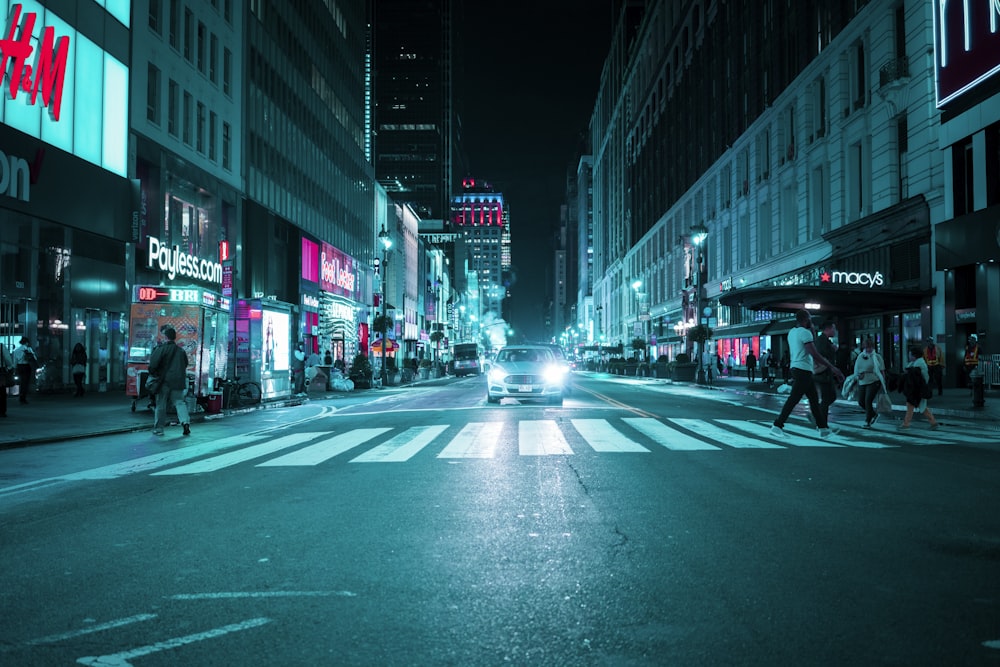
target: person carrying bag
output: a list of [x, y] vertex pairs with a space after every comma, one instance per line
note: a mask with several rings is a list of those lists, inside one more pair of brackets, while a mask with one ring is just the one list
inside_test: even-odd
[[188, 357], [184, 349], [176, 344], [176, 331], [172, 326], [165, 326], [162, 331], [167, 341], [154, 349], [150, 357], [150, 378], [146, 384], [147, 390], [155, 398], [153, 435], [164, 435], [166, 422], [167, 405], [173, 404], [185, 436], [190, 435], [190, 417], [186, 401]]
[[[880, 392], [885, 395], [888, 401], [887, 388], [884, 373], [884, 363], [881, 356], [874, 349], [874, 341], [870, 336], [865, 339], [862, 353], [858, 356], [854, 366], [854, 373], [857, 378], [858, 386], [858, 398], [859, 404], [865, 411], [866, 418], [864, 428], [869, 428], [879, 419], [879, 413], [876, 409], [876, 403], [879, 398]], [[889, 408], [891, 411], [891, 401], [889, 401]]]

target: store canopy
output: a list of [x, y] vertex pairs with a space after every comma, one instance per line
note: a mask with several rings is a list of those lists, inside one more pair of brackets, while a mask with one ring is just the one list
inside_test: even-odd
[[777, 312], [792, 312], [806, 308], [818, 316], [856, 316], [898, 311], [915, 311], [920, 309], [926, 299], [934, 296], [936, 290], [905, 289], [886, 289], [859, 287], [835, 289], [823, 286], [800, 285], [796, 286], [773, 286], [748, 288], [729, 291], [720, 296], [720, 303], [725, 306]]
[[[371, 351], [378, 353], [382, 351], [382, 338], [377, 338], [372, 342], [371, 347]], [[390, 339], [386, 348], [386, 351], [397, 351], [399, 347], [398, 343], [394, 340]]]

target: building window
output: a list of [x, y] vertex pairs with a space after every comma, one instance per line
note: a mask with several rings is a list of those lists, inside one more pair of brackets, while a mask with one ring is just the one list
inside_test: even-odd
[[162, 9], [160, 0], [149, 0], [149, 8], [148, 21], [150, 30], [157, 34], [161, 34], [161, 21]]
[[160, 103], [159, 98], [160, 76], [160, 69], [149, 63], [147, 77], [147, 120], [158, 125], [160, 122]]
[[820, 77], [813, 84], [810, 91], [811, 95], [811, 129], [812, 133], [809, 138], [809, 144], [815, 140], [825, 136], [827, 123], [827, 108], [825, 79]]
[[178, 84], [174, 81], [170, 79], [168, 89], [168, 133], [174, 137], [178, 136], [179, 99], [178, 97], [179, 89]]
[[226, 122], [223, 122], [222, 127], [222, 164], [223, 168], [228, 170], [231, 169], [231, 131], [230, 124]]
[[908, 151], [908, 123], [906, 113], [898, 115], [896, 122], [896, 166], [898, 178], [898, 201], [902, 201], [908, 197], [908, 166], [909, 162]]
[[866, 55], [863, 41], [858, 41], [851, 48], [850, 54], [849, 71], [850, 101], [851, 107], [848, 112], [861, 109], [867, 104], [867, 90]]
[[206, 57], [206, 27], [204, 23], [199, 22], [197, 32], [197, 64], [198, 70], [204, 74], [206, 71], [207, 64]]
[[194, 28], [194, 19], [192, 10], [187, 8], [184, 13], [184, 56], [188, 61], [193, 63], [194, 37], [195, 39]]
[[226, 95], [231, 96], [232, 61], [232, 52], [227, 48], [225, 47], [223, 57], [223, 91]]
[[218, 83], [217, 71], [218, 61], [218, 38], [214, 33], [210, 36], [209, 59], [209, 79], [214, 84]]
[[811, 213], [810, 217], [812, 238], [817, 239], [824, 233], [830, 229], [828, 179], [827, 168], [824, 164], [813, 170], [810, 195]]
[[855, 143], [848, 147], [846, 176], [848, 180], [848, 221], [858, 220], [863, 216], [865, 191], [862, 143]]
[[196, 139], [196, 150], [200, 153], [205, 153], [205, 142], [206, 108], [204, 104], [200, 102], [197, 105], [197, 116]]
[[214, 111], [210, 112], [208, 134], [208, 156], [210, 160], [215, 161], [217, 158], [217, 143], [216, 139], [217, 125], [217, 115]]
[[769, 131], [766, 127], [757, 137], [756, 146], [757, 168], [757, 181], [768, 180], [770, 176], [770, 138]]
[[767, 201], [761, 203], [758, 209], [757, 224], [757, 261], [763, 261], [771, 256], [771, 243], [772, 235], [770, 205], [771, 204]]
[[179, 25], [180, 0], [169, 0], [169, 42], [171, 47], [179, 50], [179, 37], [180, 23]]
[[233, 11], [233, 5], [232, 0], [224, 0], [224, 8], [223, 12], [224, 18], [227, 23], [232, 23]]
[[192, 137], [193, 98], [189, 92], [185, 91], [183, 97], [183, 125], [182, 130], [184, 143], [191, 145]]
[[954, 190], [954, 216], [958, 217], [975, 211], [974, 194], [974, 155], [972, 139], [968, 138], [964, 141], [954, 145], [952, 151]]

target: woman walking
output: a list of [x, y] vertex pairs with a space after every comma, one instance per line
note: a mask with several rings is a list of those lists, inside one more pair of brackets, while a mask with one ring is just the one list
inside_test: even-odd
[[927, 417], [931, 430], [937, 430], [938, 424], [927, 404], [927, 399], [923, 396], [932, 392], [924, 392], [924, 388], [929, 386], [929, 370], [920, 347], [912, 345], [909, 350], [909, 362], [906, 366], [906, 381], [904, 392], [907, 404], [906, 416], [898, 428], [909, 429], [914, 412], [921, 412]]
[[858, 402], [865, 411], [866, 417], [864, 428], [870, 428], [877, 420], [879, 415], [875, 408], [875, 402], [880, 391], [886, 391], [886, 384], [884, 376], [884, 363], [881, 357], [874, 349], [874, 340], [870, 337], [866, 337], [863, 346], [863, 350], [858, 356], [854, 366], [854, 372], [858, 382]]
[[76, 388], [75, 397], [81, 397], [85, 394], [83, 383], [86, 371], [87, 357], [84, 346], [78, 342], [73, 348], [70, 359], [71, 372]]

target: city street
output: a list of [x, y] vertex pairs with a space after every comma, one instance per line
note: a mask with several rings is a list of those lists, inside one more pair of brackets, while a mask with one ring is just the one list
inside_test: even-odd
[[159, 440], [145, 430], [0, 450], [0, 665], [502, 665], [999, 665], [1000, 656], [1000, 447], [996, 423], [944, 416], [941, 430], [930, 432], [921, 417], [904, 433], [887, 416], [868, 431], [856, 406], [837, 404], [830, 418], [844, 431], [822, 440], [797, 407], [783, 441], [767, 431], [784, 398], [579, 372], [562, 406], [486, 402], [484, 378], [370, 392], [204, 421], [185, 439], [176, 428]]

